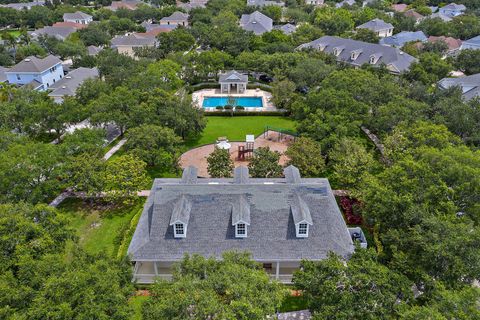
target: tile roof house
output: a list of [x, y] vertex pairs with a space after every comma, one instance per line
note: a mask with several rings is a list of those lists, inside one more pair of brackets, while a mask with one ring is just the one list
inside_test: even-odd
[[92, 22], [93, 21], [93, 17], [92, 16], [80, 11], [78, 11], [74, 13], [64, 13], [63, 18], [64, 22], [70, 22], [80, 24], [88, 24]]
[[36, 6], [43, 6], [45, 5], [45, 1], [35, 1], [31, 2], [26, 2], [10, 3], [2, 5], [0, 5], [0, 7], [4, 7], [14, 9], [19, 11], [24, 9], [29, 10], [33, 7]]
[[53, 90], [47, 95], [53, 98], [56, 103], [61, 103], [66, 96], [74, 96], [78, 87], [87, 79], [96, 78], [100, 75], [97, 68], [88, 68], [80, 67], [70, 72], [61, 79], [53, 84], [48, 88]]
[[240, 27], [245, 30], [254, 32], [256, 35], [260, 35], [266, 32], [270, 32], [273, 27], [273, 20], [267, 16], [258, 11], [256, 11], [251, 14], [242, 14], [240, 21]]
[[462, 42], [460, 39], [456, 39], [451, 37], [439, 36], [438, 37], [434, 36], [430, 36], [427, 41], [430, 43], [435, 43], [439, 41], [443, 41], [448, 47], [448, 51], [446, 52], [446, 56], [455, 56], [458, 52], [459, 51], [461, 46], [462, 46]]
[[57, 22], [53, 24], [52, 27], [69, 27], [74, 28], [77, 30], [85, 28], [89, 27], [88, 26], [87, 24], [84, 24], [72, 22]]
[[120, 1], [112, 1], [111, 5], [107, 7], [106, 8], [112, 11], [115, 11], [119, 9], [133, 10], [137, 9], [138, 6], [142, 4], [147, 5], [145, 2], [137, 0], [122, 0]]
[[188, 21], [189, 15], [185, 13], [177, 11], [172, 14], [172, 15], [165, 17], [163, 17], [160, 21], [160, 25], [162, 26], [166, 25], [177, 26], [188, 26]]
[[453, 17], [461, 15], [466, 11], [466, 9], [465, 5], [461, 4], [459, 5], [454, 3], [450, 3], [439, 9], [439, 13], [443, 14], [447, 16]]
[[461, 50], [469, 49], [476, 50], [480, 49], [480, 35], [475, 37], [464, 41], [460, 49]]
[[286, 5], [285, 4], [283, 1], [267, 0], [247, 0], [247, 6], [255, 6], [259, 7], [270, 6], [278, 6], [282, 7]]
[[393, 4], [391, 7], [394, 11], [399, 12], [404, 12], [408, 9], [408, 5], [406, 4]]
[[393, 29], [394, 29], [393, 25], [382, 20], [377, 18], [374, 19], [369, 21], [355, 28], [358, 29], [368, 29], [374, 32], [381, 38], [391, 36], [393, 33]]
[[298, 26], [288, 23], [284, 25], [274, 26], [274, 29], [277, 30], [282, 31], [284, 34], [289, 35], [295, 32]]
[[437, 12], [438, 13], [434, 13], [429, 16], [428, 17], [428, 18], [433, 19], [437, 18], [440, 19], [444, 22], [448, 22], [453, 20], [453, 18], [444, 14]]
[[136, 33], [133, 33], [128, 35], [122, 36], [118, 36], [114, 37], [111, 41], [111, 48], [117, 49], [118, 53], [127, 55], [135, 58], [135, 49], [137, 48], [150, 47], [154, 47], [157, 42], [155, 36], [145, 35], [140, 34]]
[[43, 35], [50, 37], [53, 37], [61, 41], [63, 41], [71, 34], [77, 31], [77, 28], [72, 26], [47, 26], [33, 31], [28, 32], [30, 36], [34, 39], [39, 39], [37, 38]]
[[296, 50], [309, 49], [316, 49], [334, 55], [338, 62], [346, 63], [355, 67], [359, 67], [365, 64], [369, 64], [375, 66], [385, 65], [388, 70], [394, 74], [399, 74], [408, 70], [411, 64], [418, 60], [397, 48], [364, 42], [332, 36], [325, 36], [311, 42], [300, 45]]
[[42, 91], [47, 89], [58, 81], [63, 78], [64, 74], [63, 70], [62, 61], [58, 58], [52, 55], [50, 55], [42, 59], [32, 56], [26, 58], [5, 72], [8, 82], [12, 84], [23, 85], [30, 85], [33, 89]]
[[462, 92], [462, 97], [467, 101], [476, 98], [480, 98], [480, 73], [472, 75], [458, 78], [445, 78], [439, 81], [438, 86], [442, 89], [446, 89], [457, 86], [461, 88]]
[[427, 37], [426, 36], [422, 31], [411, 32], [405, 31], [403, 31], [399, 33], [389, 37], [381, 38], [379, 44], [384, 45], [393, 46], [399, 48], [403, 47], [406, 43], [411, 42], [418, 41], [423, 42], [427, 41]]
[[298, 269], [301, 259], [318, 260], [325, 259], [330, 251], [348, 259], [354, 250], [352, 238], [337, 204], [328, 180], [315, 178], [301, 178], [298, 169], [292, 166], [284, 169], [285, 178], [264, 179], [260, 178], [249, 178], [247, 167], [237, 167], [234, 172], [234, 178], [208, 179], [198, 179], [196, 167], [188, 167], [184, 171], [181, 179], [155, 179], [150, 193], [128, 249], [128, 253], [134, 265], [134, 280], [139, 283], [152, 283], [155, 277], [171, 278], [171, 265], [182, 259], [186, 253], [218, 258], [227, 250], [249, 251], [254, 260], [263, 264], [264, 268], [273, 278], [290, 284], [293, 271]]

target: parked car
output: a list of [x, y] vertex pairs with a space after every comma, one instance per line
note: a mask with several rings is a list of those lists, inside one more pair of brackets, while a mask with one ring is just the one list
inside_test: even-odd
[[260, 75], [259, 80], [263, 82], [269, 83], [273, 82], [273, 78], [267, 75], [263, 74], [264, 75]]

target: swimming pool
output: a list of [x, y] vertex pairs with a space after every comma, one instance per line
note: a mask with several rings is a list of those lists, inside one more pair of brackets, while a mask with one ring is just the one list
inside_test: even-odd
[[260, 97], [205, 97], [203, 101], [203, 108], [213, 108], [219, 106], [226, 106], [229, 99], [235, 99], [235, 106], [239, 106], [247, 108], [254, 108], [263, 107], [262, 98]]

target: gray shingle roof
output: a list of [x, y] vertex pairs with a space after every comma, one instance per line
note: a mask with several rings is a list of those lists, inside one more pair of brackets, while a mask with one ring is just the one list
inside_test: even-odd
[[[303, 259], [321, 260], [327, 257], [328, 252], [332, 251], [347, 258], [354, 250], [352, 241], [327, 179], [303, 179], [298, 183], [287, 183], [284, 178], [266, 179], [257, 179], [251, 178], [247, 184], [236, 184], [233, 179], [200, 179], [194, 184], [182, 184], [180, 179], [155, 179], [150, 195], [146, 203], [128, 250], [133, 261], [177, 261], [182, 259], [185, 253], [196, 253], [206, 256], [220, 257], [223, 252], [229, 250], [245, 250], [251, 252], [256, 261], [280, 260], [297, 261]], [[172, 214], [183, 196], [191, 203], [188, 220], [188, 235], [183, 239], [174, 238], [173, 229], [170, 225]], [[308, 238], [297, 238], [292, 207], [296, 205], [297, 200], [302, 216], [311, 221]], [[250, 223], [247, 238], [235, 238], [235, 229], [231, 224], [241, 216], [245, 219], [249, 207]], [[234, 206], [239, 205], [242, 200], [244, 211], [232, 212]], [[310, 217], [304, 212], [308, 209]]]
[[23, 10], [24, 8], [29, 9], [34, 6], [44, 6], [46, 2], [42, 1], [34, 1], [32, 2], [27, 2], [9, 3], [4, 5], [0, 5], [0, 7], [6, 7], [11, 8], [17, 10]]
[[289, 35], [296, 31], [296, 28], [298, 28], [294, 25], [289, 23], [284, 25], [278, 26], [276, 26], [273, 28], [281, 31], [285, 34]]
[[177, 222], [181, 222], [185, 224], [188, 224], [190, 218], [190, 214], [192, 206], [192, 202], [184, 195], [181, 195], [179, 199], [177, 199], [172, 212], [169, 225], [173, 225]]
[[426, 36], [422, 31], [419, 31], [413, 32], [404, 31], [389, 37], [387, 37], [380, 39], [380, 44], [385, 45], [394, 46], [399, 48], [406, 44], [408, 42], [415, 41], [419, 41], [423, 42], [427, 41], [427, 37]]
[[221, 83], [234, 82], [248, 82], [248, 75], [244, 74], [242, 74], [234, 70], [232, 70], [220, 75], [219, 76], [219, 82]]
[[295, 194], [291, 196], [291, 209], [293, 220], [295, 225], [301, 222], [306, 222], [310, 224], [313, 224], [311, 214], [307, 204], [306, 203], [299, 194]]
[[232, 202], [232, 226], [238, 224], [236, 223], [242, 222], [247, 223], [245, 224], [250, 225], [250, 205], [245, 195], [246, 194], [239, 194], [237, 197], [237, 201]]
[[92, 16], [80, 11], [76, 11], [75, 13], [64, 13], [63, 18], [65, 20], [84, 20], [93, 18]]
[[26, 58], [11, 68], [6, 72], [10, 73], [18, 73], [22, 72], [33, 73], [40, 73], [62, 62], [58, 57], [51, 55], [44, 58], [38, 58], [34, 56], [30, 56]]
[[258, 11], [256, 11], [251, 14], [242, 14], [240, 21], [240, 25], [243, 29], [247, 31], [251, 31], [258, 35], [271, 31], [273, 27], [273, 20], [267, 16]]
[[428, 17], [428, 18], [433, 19], [438, 18], [445, 22], [448, 22], [453, 20], [452, 18], [439, 12], [435, 13], [434, 13], [429, 16]]
[[452, 88], [450, 87], [458, 86], [462, 88], [463, 98], [467, 101], [480, 96], [480, 73], [472, 75], [458, 78], [445, 78], [440, 80], [438, 84], [440, 88], [445, 89]]
[[363, 24], [358, 26], [357, 29], [362, 29], [360, 28], [367, 29], [368, 29], [376, 32], [389, 29], [393, 29], [394, 28], [393, 25], [382, 20], [377, 18], [374, 19], [369, 21]]
[[48, 26], [32, 31], [29, 32], [30, 35], [35, 38], [41, 35], [46, 35], [48, 36], [57, 38], [59, 40], [65, 40], [68, 36], [76, 31], [77, 30], [73, 27], [61, 26]]
[[280, 6], [282, 7], [286, 4], [282, 1], [262, 0], [247, 0], [247, 6], [257, 6], [259, 7], [275, 5], [273, 6]]
[[184, 184], [194, 184], [197, 182], [198, 178], [198, 170], [197, 168], [193, 166], [189, 166], [183, 171], [182, 176], [181, 183]]
[[112, 47], [123, 46], [141, 47], [146, 46], [151, 46], [155, 45], [156, 41], [155, 37], [153, 36], [143, 36], [136, 34], [129, 34], [131, 35], [122, 36], [118, 36], [114, 37], [111, 41]]
[[287, 183], [300, 183], [301, 179], [301, 176], [299, 170], [294, 166], [290, 165], [284, 169], [284, 173]]
[[165, 17], [164, 17], [160, 20], [161, 22], [174, 21], [181, 21], [183, 20], [187, 21], [189, 17], [189, 15], [185, 13], [177, 11], [172, 14], [172, 15]]
[[77, 89], [85, 80], [98, 77], [99, 73], [97, 68], [88, 68], [80, 67], [70, 72], [64, 77], [49, 87], [50, 89], [54, 90], [48, 95], [54, 97], [59, 96], [74, 96]]
[[466, 9], [465, 5], [461, 4], [450, 3], [439, 9], [446, 10], [451, 10], [462, 11], [466, 10]]
[[98, 46], [90, 45], [92, 46], [88, 46], [87, 49], [88, 55], [94, 56], [98, 54], [98, 53], [103, 50], [102, 49], [101, 47], [96, 47]]
[[7, 81], [6, 72], [10, 69], [0, 66], [0, 82], [4, 82]]
[[234, 183], [239, 184], [247, 184], [249, 181], [249, 171], [247, 167], [243, 166], [239, 166], [234, 169]]
[[[354, 40], [331, 36], [325, 36], [306, 44], [301, 45], [296, 49], [302, 49], [311, 48], [316, 49], [333, 54], [334, 50], [341, 51], [336, 57], [337, 61], [347, 63], [356, 66], [360, 66], [364, 64], [370, 64], [370, 57], [374, 57], [374, 63], [371, 64], [377, 66], [385, 64], [392, 73], [400, 73], [408, 70], [411, 64], [418, 60], [397, 48], [375, 44], [368, 43]], [[351, 53], [359, 49], [361, 52], [355, 60], [351, 60]]]

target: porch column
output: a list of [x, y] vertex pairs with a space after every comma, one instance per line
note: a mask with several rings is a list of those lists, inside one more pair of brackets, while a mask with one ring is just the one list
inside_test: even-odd
[[156, 261], [152, 262], [154, 263], [154, 268], [155, 276], [158, 276], [158, 269], [157, 262]]
[[280, 263], [278, 260], [276, 263], [276, 277], [275, 277], [277, 281], [279, 278], [280, 267]]

